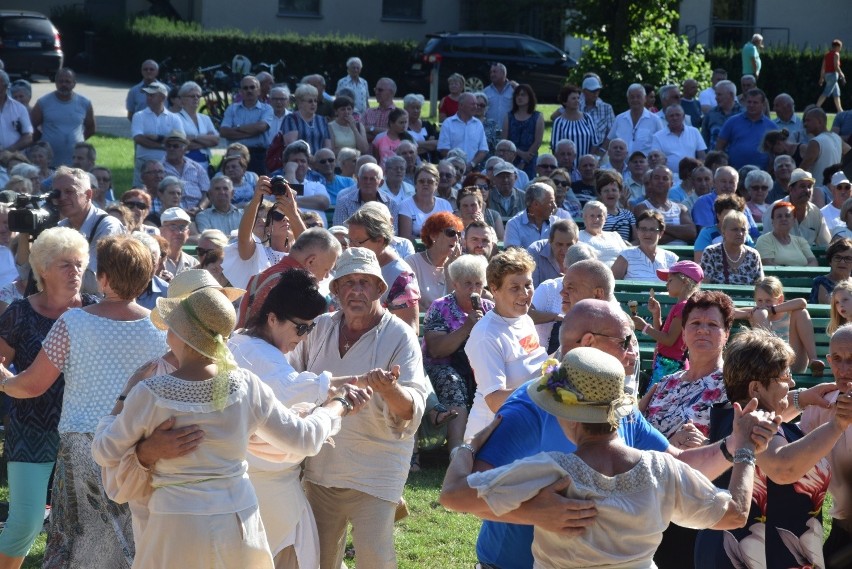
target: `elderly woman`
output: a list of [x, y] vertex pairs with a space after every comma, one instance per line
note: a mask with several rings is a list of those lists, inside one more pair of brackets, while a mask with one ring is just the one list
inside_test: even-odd
[[322, 148], [332, 148], [331, 135], [325, 118], [317, 114], [318, 92], [316, 88], [308, 84], [300, 84], [294, 92], [297, 110], [287, 115], [282, 123], [281, 130], [284, 134], [284, 143], [287, 145], [297, 140], [302, 140], [308, 143], [313, 153]]
[[202, 96], [202, 89], [197, 83], [190, 81], [183, 83], [178, 92], [181, 103], [181, 109], [178, 115], [182, 122], [184, 131], [189, 142], [186, 157], [196, 161], [209, 170], [211, 157], [211, 149], [219, 144], [220, 137], [209, 115], [197, 113]]
[[368, 202], [347, 220], [349, 240], [352, 246], [367, 248], [375, 254], [381, 268], [383, 280], [389, 284], [381, 299], [383, 307], [410, 325], [415, 333], [419, 333], [419, 305], [420, 293], [416, 276], [411, 266], [400, 258], [391, 245], [394, 236], [393, 227], [386, 213], [370, 204], [377, 202]]
[[[599, 133], [591, 116], [582, 112], [579, 108], [582, 91], [578, 86], [568, 84], [562, 87], [558, 96], [558, 102], [562, 106], [562, 110], [553, 123], [551, 139], [551, 149], [555, 154], [557, 142], [566, 139], [573, 141], [576, 146], [577, 156], [582, 156], [593, 153], [602, 141]], [[664, 154], [662, 165], [666, 163]]]
[[748, 233], [748, 222], [746, 217], [741, 211], [730, 211], [721, 221], [720, 226], [723, 242], [706, 247], [700, 263], [705, 275], [704, 283], [734, 284], [751, 285], [763, 277], [763, 271], [761, 259], [757, 250], [745, 244], [745, 239]]
[[[58, 424], [62, 407], [64, 380], [60, 378], [41, 395], [31, 399], [9, 398], [9, 418], [5, 432], [5, 455], [8, 462], [9, 498], [9, 516], [0, 537], [0, 567], [20, 567], [35, 539], [42, 529], [48, 484], [56, 459], [59, 443]], [[68, 228], [52, 228], [43, 232], [32, 245], [29, 259], [39, 292], [24, 299], [13, 301], [0, 318], [0, 355], [18, 371], [26, 370], [33, 362], [41, 349], [43, 341], [58, 317], [68, 310], [97, 303], [97, 297], [80, 293], [83, 271], [88, 263], [89, 245], [79, 233]]]
[[[370, 148], [364, 127], [360, 122], [356, 121], [353, 115], [353, 100], [347, 96], [341, 95], [336, 97], [333, 103], [335, 118], [327, 124], [332, 144], [332, 150], [337, 154], [344, 148], [356, 149], [363, 153], [369, 152]], [[319, 150], [319, 146], [313, 150]]]
[[546, 359], [547, 353], [540, 343], [533, 321], [527, 313], [531, 304], [533, 292], [532, 275], [535, 265], [531, 256], [523, 249], [512, 248], [492, 258], [486, 270], [487, 284], [494, 298], [495, 308], [486, 314], [473, 328], [465, 349], [473, 371], [477, 386], [464, 438], [469, 439], [491, 421], [502, 403], [516, 388], [536, 375], [542, 362]]
[[386, 288], [375, 253], [361, 247], [350, 247], [340, 256], [330, 290], [339, 300], [341, 311], [316, 318], [316, 329], [294, 350], [289, 359], [296, 371], [328, 372], [340, 376], [358, 374], [377, 368], [392, 370], [393, 374], [368, 383], [374, 392], [370, 403], [355, 417], [345, 419], [333, 447], [326, 446], [317, 456], [308, 459], [304, 477], [307, 495], [316, 519], [320, 542], [320, 568], [340, 568], [343, 557], [347, 522], [351, 520], [358, 564], [367, 567], [396, 567], [393, 527], [394, 516], [408, 473], [414, 435], [424, 412], [426, 390], [421, 351], [411, 327], [382, 308], [380, 299]]
[[410, 265], [416, 277], [420, 290], [420, 311], [426, 311], [436, 299], [444, 297], [447, 291], [446, 267], [461, 254], [461, 238], [463, 228], [459, 219], [447, 211], [430, 215], [423, 225], [421, 234], [426, 250], [406, 257], [404, 261]]
[[772, 232], [761, 235], [754, 246], [760, 254], [762, 263], [766, 265], [795, 266], [817, 266], [818, 263], [807, 240], [802, 237], [791, 234], [794, 216], [794, 206], [789, 202], [781, 201], [774, 203], [769, 213], [772, 220]]
[[160, 216], [165, 210], [176, 207], [180, 207], [183, 194], [183, 190], [184, 184], [182, 180], [174, 176], [167, 176], [160, 181], [157, 187], [157, 198], [151, 201], [151, 212], [147, 218], [158, 225], [160, 224]]
[[579, 232], [578, 240], [591, 246], [598, 252], [598, 260], [611, 267], [621, 252], [631, 247], [620, 234], [612, 231], [604, 231], [603, 227], [607, 219], [607, 207], [602, 202], [595, 200], [590, 200], [583, 208], [584, 229]]
[[[713, 203], [714, 216], [717, 221], [715, 225], [703, 227], [697, 236], [694, 245], [694, 262], [700, 263], [705, 249], [712, 244], [720, 243], [723, 237], [720, 229], [721, 221], [730, 211], [746, 212], [746, 204], [743, 198], [735, 194], [727, 194], [718, 197]], [[754, 246], [751, 236], [748, 233], [745, 238], [745, 245]]]
[[417, 145], [417, 152], [423, 160], [431, 162], [436, 161], [431, 158], [437, 158], [438, 131], [436, 127], [433, 123], [421, 119], [422, 108], [425, 101], [424, 97], [419, 94], [408, 94], [403, 99], [403, 108], [408, 114], [408, 131]]
[[443, 123], [445, 119], [456, 114], [459, 106], [459, 97], [465, 90], [465, 80], [464, 76], [458, 73], [453, 73], [448, 77], [447, 81], [449, 93], [439, 101], [439, 122]]
[[30, 103], [32, 98], [32, 87], [30, 82], [24, 79], [18, 79], [11, 83], [9, 90], [9, 95], [15, 100], [26, 106], [28, 111], [32, 110]]
[[[132, 559], [133, 550], [129, 511], [112, 503], [103, 491], [99, 470], [92, 462], [91, 449], [92, 437], [99, 418], [107, 413], [120, 393], [125, 380], [142, 364], [162, 354], [166, 348], [163, 334], [154, 327], [148, 317], [148, 311], [134, 301], [144, 290], [153, 272], [152, 256], [147, 247], [131, 237], [106, 237], [97, 244], [98, 283], [104, 293], [104, 301], [82, 309], [74, 309], [61, 314], [43, 341], [43, 346], [30, 366], [14, 377], [4, 366], [0, 371], [5, 376], [0, 389], [14, 398], [27, 399], [42, 396], [64, 373], [65, 388], [58, 428], [59, 444], [53, 490], [51, 496], [51, 522], [44, 567], [86, 567], [95, 559], [107, 567], [127, 567]], [[122, 338], [122, 350], [104, 350], [105, 346], [113, 345], [117, 338]], [[84, 266], [76, 266], [74, 281], [80, 280]]]
[[150, 234], [156, 234], [160, 232], [155, 226], [144, 224], [151, 208], [151, 202], [150, 195], [144, 189], [131, 189], [122, 194], [121, 199], [121, 204], [128, 208], [131, 213], [132, 220], [130, 225], [126, 226], [128, 232], [139, 231], [143, 231]]
[[[808, 404], [827, 405], [820, 395], [831, 390], [834, 386], [819, 386], [806, 390], [789, 391], [795, 384], [788, 368], [795, 356], [790, 346], [767, 330], [755, 329], [738, 332], [725, 350], [723, 372], [726, 396], [731, 403], [741, 403], [757, 397], [759, 409], [774, 413], [785, 421], [770, 442], [767, 450], [757, 458], [761, 482], [755, 487], [761, 489], [753, 497], [746, 527], [724, 535], [720, 532], [701, 532], [694, 553], [696, 559], [702, 559], [705, 567], [747, 566], [752, 567], [825, 567], [821, 546], [823, 539], [822, 508], [830, 477], [826, 456], [852, 422], [852, 393], [839, 395], [830, 421], [806, 434], [792, 421]], [[735, 411], [728, 405], [711, 411], [710, 440], [717, 441], [730, 434]], [[722, 486], [728, 482], [727, 474], [716, 480]]]
[[476, 99], [476, 105], [473, 115], [482, 122], [484, 128], [489, 149], [489, 156], [493, 155], [495, 150], [496, 145], [502, 138], [501, 125], [494, 120], [486, 116], [489, 103], [487, 95], [482, 92], [476, 92], [474, 95]]
[[357, 161], [361, 155], [360, 151], [356, 149], [344, 148], [337, 155], [336, 166], [340, 171], [340, 175], [357, 181]]
[[830, 270], [827, 275], [820, 275], [814, 278], [811, 293], [808, 300], [809, 304], [830, 304], [831, 293], [838, 282], [848, 279], [852, 276], [852, 240], [845, 238], [840, 238], [831, 242], [826, 251], [826, 259]]
[[636, 226], [639, 243], [638, 247], [632, 247], [622, 250], [612, 265], [613, 276], [618, 280], [625, 279], [654, 281], [657, 277], [657, 271], [666, 270], [679, 260], [675, 253], [658, 247], [660, 238], [665, 229], [665, 222], [663, 216], [658, 211], [651, 209], [642, 210], [636, 220]]
[[773, 181], [770, 175], [766, 172], [762, 170], [754, 170], [746, 175], [744, 183], [748, 198], [746, 205], [753, 217], [756, 223], [761, 223], [766, 212], [770, 204], [766, 202], [767, 195], [773, 186]]
[[[498, 240], [502, 241], [505, 230], [502, 219], [498, 212], [487, 208], [485, 199], [479, 185], [466, 184], [458, 193], [456, 199], [457, 209], [454, 213], [461, 219], [462, 225], [466, 227], [475, 221], [483, 221], [493, 228], [497, 236]], [[465, 182], [476, 176], [472, 181], [480, 182], [484, 179], [487, 185], [487, 177], [483, 175], [474, 173], [467, 176]]]
[[[588, 526], [567, 540], [563, 532], [536, 527], [532, 547], [536, 567], [655, 568], [653, 557], [669, 522], [699, 528], [732, 529], [744, 525], [753, 488], [755, 455], [759, 451], [750, 440], [737, 445], [729, 490], [717, 489], [704, 475], [669, 454], [629, 448], [618, 432], [622, 419], [630, 414], [635, 400], [624, 391], [624, 367], [617, 358], [592, 347], [576, 347], [560, 362], [551, 359], [540, 380], [530, 382], [524, 389], [544, 421], [557, 420], [563, 434], [577, 447], [571, 455], [561, 451], [541, 452], [499, 468], [469, 475], [477, 453], [498, 421], [474, 438], [469, 447], [457, 452], [449, 467], [441, 494], [441, 504], [456, 510], [482, 512], [502, 516], [516, 509], [552, 484], [559, 483], [558, 493], [570, 499], [594, 500], [586, 503], [596, 508]], [[738, 418], [744, 411], [737, 406]]]
[[[138, 544], [134, 567], [151, 568], [161, 566], [164, 558], [182, 567], [195, 568], [210, 567], [210, 559], [198, 551], [213, 551], [218, 565], [233, 566], [272, 567], [272, 559], [259, 513], [257, 499], [245, 474], [245, 458], [250, 436], [255, 433], [286, 453], [315, 454], [326, 439], [340, 427], [340, 417], [362, 405], [370, 395], [358, 389], [333, 393], [321, 408], [302, 419], [277, 401], [273, 391], [248, 370], [238, 368], [222, 339], [231, 333], [237, 316], [226, 296], [212, 288], [203, 288], [184, 298], [160, 298], [151, 318], [157, 327], [169, 330], [168, 341], [179, 363], [176, 370], [138, 382], [116, 405], [117, 417], [97, 435], [92, 451], [99, 463], [109, 468], [117, 468], [123, 456], [171, 416], [178, 423], [204, 425], [204, 437], [196, 452], [184, 456], [158, 460], [150, 482], [153, 489], [148, 500], [150, 515]], [[205, 315], [203, 324], [197, 315]]]
[[598, 200], [606, 206], [606, 216], [602, 231], [618, 233], [625, 242], [635, 242], [635, 234], [636, 218], [630, 209], [619, 207], [625, 191], [622, 176], [614, 170], [603, 170], [598, 172], [595, 178], [596, 191]]
[[233, 191], [232, 204], [245, 204], [249, 202], [254, 194], [254, 188], [257, 183], [258, 175], [247, 170], [248, 162], [243, 156], [237, 155], [225, 156], [220, 164], [220, 171], [232, 181], [233, 187]]
[[475, 385], [472, 369], [464, 348], [474, 326], [495, 304], [481, 297], [485, 281], [487, 262], [481, 255], [462, 255], [449, 266], [449, 277], [452, 284], [452, 293], [434, 301], [428, 310], [424, 322], [424, 361], [427, 373], [434, 386], [440, 402], [458, 415], [458, 419], [448, 424], [447, 440], [451, 451], [464, 442], [463, 438], [467, 421], [468, 408], [473, 398], [472, 389]]
[[413, 241], [422, 237], [422, 228], [427, 218], [436, 213], [443, 212], [452, 213], [453, 208], [449, 201], [436, 195], [439, 179], [438, 169], [434, 165], [426, 163], [420, 166], [417, 170], [415, 176], [415, 194], [401, 203], [399, 210], [399, 235]]

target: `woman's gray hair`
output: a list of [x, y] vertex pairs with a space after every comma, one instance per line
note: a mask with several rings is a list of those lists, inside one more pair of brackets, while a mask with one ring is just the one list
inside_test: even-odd
[[5, 189], [11, 188], [14, 185], [19, 184], [23, 185], [23, 190], [17, 193], [24, 193], [31, 194], [33, 191], [33, 187], [32, 182], [30, 178], [19, 175], [12, 175], [8, 180], [4, 188]]
[[351, 148], [345, 147], [338, 152], [337, 158], [337, 165], [339, 166], [345, 161], [351, 159], [357, 159], [361, 154], [359, 150]]
[[607, 209], [605, 205], [601, 202], [597, 200], [589, 200], [584, 206], [582, 212], [584, 213], [589, 210], [594, 209], [601, 211], [606, 215], [607, 213]]
[[150, 235], [142, 231], [137, 230], [131, 233], [132, 238], [144, 244], [150, 251], [154, 260], [155, 264], [158, 262], [161, 254], [159, 243]]
[[13, 97], [17, 92], [24, 91], [28, 94], [29, 97], [32, 97], [32, 87], [30, 82], [26, 80], [22, 79], [18, 79], [13, 82], [9, 87], [9, 92]]
[[346, 62], [346, 66], [347, 68], [354, 63], [356, 63], [359, 65], [363, 66], [361, 59], [358, 57], [350, 57]]
[[472, 277], [478, 277], [484, 284], [486, 277], [486, 271], [488, 264], [487, 260], [483, 255], [464, 254], [459, 257], [449, 265], [448, 270], [450, 281], [454, 284], [465, 278]]
[[773, 182], [771, 177], [768, 172], [759, 169], [757, 170], [752, 170], [746, 175], [744, 184], [747, 189], [750, 188], [753, 183], [757, 182], [761, 182], [766, 185], [771, 189]]
[[185, 81], [181, 86], [178, 91], [178, 95], [181, 97], [185, 96], [196, 90], [199, 94], [203, 94], [203, 91], [199, 84], [194, 81]]
[[487, 96], [484, 92], [480, 91], [479, 92], [475, 92], [471, 94], [478, 100], [476, 101], [484, 100], [486, 107], [486, 109], [489, 104], [489, 101]]
[[307, 83], [303, 83], [298, 85], [296, 89], [294, 94], [297, 100], [301, 100], [305, 95], [314, 97], [318, 97], [318, 93], [317, 89], [313, 86]]
[[233, 181], [229, 177], [222, 173], [218, 172], [210, 179], [211, 187], [214, 182], [222, 181], [228, 186], [229, 190], [233, 190]]
[[19, 163], [12, 168], [9, 172], [9, 176], [21, 176], [25, 178], [32, 178], [38, 176], [40, 171], [38, 167], [34, 165], [25, 163]]
[[398, 163], [404, 167], [406, 166], [406, 159], [401, 156], [396, 155], [392, 155], [385, 160], [385, 168], [386, 168]]
[[357, 225], [363, 227], [370, 239], [384, 239], [385, 245], [389, 244], [394, 236], [393, 226], [390, 220], [390, 214], [384, 212], [377, 208], [366, 206], [376, 202], [368, 202], [348, 218], [346, 222], [346, 226]]
[[158, 185], [158, 193], [162, 193], [167, 188], [172, 185], [176, 185], [180, 187], [182, 192], [184, 191], [184, 184], [183, 180], [175, 176], [166, 176]]
[[425, 99], [423, 95], [415, 93], [411, 93], [406, 95], [403, 99], [403, 108], [407, 107], [413, 103], [417, 103], [421, 105], [421, 106], [425, 103]]
[[586, 243], [579, 242], [569, 247], [565, 254], [564, 263], [564, 268], [566, 269], [572, 265], [581, 261], [598, 259], [598, 254], [596, 250]]
[[89, 257], [89, 245], [85, 238], [78, 231], [64, 227], [54, 227], [44, 230], [33, 243], [30, 251], [29, 260], [38, 289], [43, 290], [41, 275], [48, 270], [58, 257], [71, 253], [77, 253], [83, 259], [84, 267], [88, 265]]

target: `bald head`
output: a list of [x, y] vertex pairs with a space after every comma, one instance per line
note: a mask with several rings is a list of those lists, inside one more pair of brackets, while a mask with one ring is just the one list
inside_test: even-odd
[[600, 261], [592, 259], [576, 262], [566, 269], [563, 278], [563, 287], [561, 292], [563, 312], [567, 312], [579, 301], [589, 299], [597, 299], [612, 302], [614, 298], [614, 277], [609, 267]]
[[576, 347], [585, 346], [594, 347], [615, 357], [621, 361], [627, 375], [632, 376], [635, 370], [637, 354], [635, 345], [625, 349], [621, 340], [633, 334], [633, 325], [627, 314], [614, 303], [596, 299], [586, 299], [577, 302], [565, 316], [560, 333], [560, 344], [563, 355]]

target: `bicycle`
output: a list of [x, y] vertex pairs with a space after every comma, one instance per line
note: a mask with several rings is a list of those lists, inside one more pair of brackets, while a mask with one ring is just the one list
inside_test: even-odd
[[215, 127], [219, 128], [224, 117], [225, 111], [232, 102], [239, 83], [235, 79], [230, 67], [225, 63], [198, 68], [199, 83], [202, 88], [202, 99], [198, 111], [209, 115]]

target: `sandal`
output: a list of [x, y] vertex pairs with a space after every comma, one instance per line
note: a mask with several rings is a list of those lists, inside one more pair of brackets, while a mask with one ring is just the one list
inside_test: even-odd
[[809, 363], [809, 368], [811, 371], [811, 377], [823, 377], [824, 373], [825, 366], [824, 362], [818, 360], [814, 360]]
[[436, 427], [440, 427], [450, 422], [458, 417], [458, 412], [450, 409], [440, 403], [435, 405], [432, 410], [436, 412], [433, 421], [433, 425]]
[[413, 473], [420, 472], [421, 468], [419, 461], [419, 452], [414, 452], [411, 457], [410, 462], [410, 467], [409, 472]]

